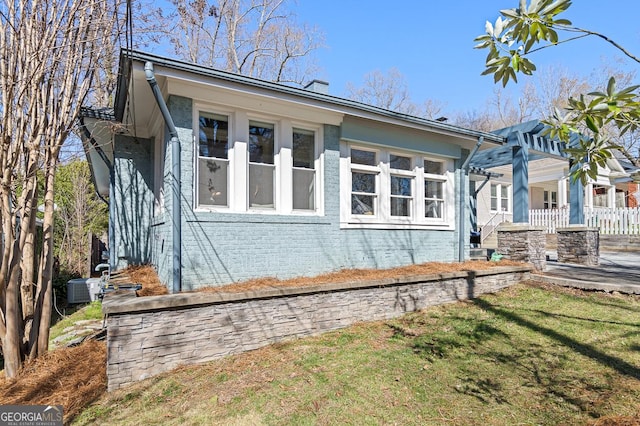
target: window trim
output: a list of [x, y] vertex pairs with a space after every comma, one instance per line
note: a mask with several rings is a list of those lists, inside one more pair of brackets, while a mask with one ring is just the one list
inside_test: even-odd
[[[193, 104], [192, 133], [192, 169], [191, 174], [192, 206], [195, 213], [223, 213], [264, 215], [324, 216], [324, 141], [323, 128], [321, 124], [250, 112], [242, 109], [234, 109], [207, 103], [198, 102]], [[212, 205], [200, 205], [198, 197], [199, 119], [200, 112], [227, 116], [229, 121], [228, 176], [228, 206]], [[249, 207], [249, 121], [274, 124], [274, 208], [261, 208]], [[293, 209], [293, 128], [314, 132], [315, 210]]]
[[[454, 159], [420, 152], [368, 145], [360, 142], [354, 142], [342, 139], [340, 147], [340, 176], [341, 182], [340, 189], [341, 195], [340, 216], [341, 228], [403, 229], [438, 229], [451, 230], [455, 229], [455, 176]], [[378, 172], [377, 189], [378, 199], [378, 212], [374, 215], [363, 215], [353, 214], [351, 202], [352, 190], [352, 172], [359, 170], [371, 173]], [[391, 177], [395, 175], [412, 178], [412, 190], [410, 216], [391, 216]], [[444, 202], [442, 218], [425, 218], [424, 177], [435, 179], [442, 182]], [[352, 149], [378, 152], [377, 166], [370, 166], [351, 163], [351, 153]], [[394, 169], [390, 167], [391, 154], [411, 158], [412, 170]], [[424, 159], [443, 163], [443, 175], [424, 174]]]

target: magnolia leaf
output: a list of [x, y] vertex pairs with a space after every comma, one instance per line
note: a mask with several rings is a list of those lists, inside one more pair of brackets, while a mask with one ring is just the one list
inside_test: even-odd
[[615, 91], [615, 78], [613, 77], [611, 77], [608, 82], [607, 87], [607, 95], [611, 97], [612, 96], [614, 95]]
[[486, 33], [492, 36], [494, 35], [494, 31], [493, 26], [491, 22], [487, 20], [485, 24], [485, 29]]

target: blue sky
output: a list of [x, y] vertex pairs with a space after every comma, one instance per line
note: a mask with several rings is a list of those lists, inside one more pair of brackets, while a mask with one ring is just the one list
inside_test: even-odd
[[[483, 33], [486, 19], [494, 22], [499, 15], [499, 10], [517, 7], [519, 0], [394, 0], [298, 0], [293, 8], [300, 21], [316, 26], [325, 33], [325, 47], [316, 53], [317, 61], [320, 68], [317, 78], [330, 82], [330, 94], [344, 97], [347, 82], [360, 86], [366, 73], [376, 70], [386, 72], [394, 66], [405, 76], [413, 102], [421, 103], [428, 98], [446, 103], [445, 113], [481, 110], [495, 88], [492, 77], [480, 76], [487, 51], [473, 49], [475, 37]], [[621, 44], [637, 56], [640, 55], [640, 2], [636, 0], [574, 0], [572, 6], [562, 16], [572, 21], [575, 26], [603, 33]], [[572, 72], [587, 75], [604, 64], [623, 56], [612, 46], [599, 38], [590, 37], [541, 51], [531, 58], [539, 69], [558, 64]], [[628, 68], [640, 70], [639, 64], [627, 61]]]

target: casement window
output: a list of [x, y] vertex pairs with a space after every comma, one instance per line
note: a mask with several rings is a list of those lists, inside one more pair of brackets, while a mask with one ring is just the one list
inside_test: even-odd
[[266, 214], [322, 214], [321, 171], [322, 148], [320, 127], [301, 123], [293, 123], [286, 119], [268, 119], [264, 117], [251, 117], [244, 111], [222, 113], [196, 109], [196, 116], [198, 132], [194, 168], [194, 203], [196, 209], [223, 212]]
[[341, 150], [341, 223], [343, 227], [369, 227], [373, 228], [414, 227], [432, 226], [451, 229], [454, 225], [453, 160], [428, 157], [414, 153], [388, 150], [343, 142]]
[[543, 201], [544, 209], [555, 209], [558, 207], [557, 202], [557, 192], [553, 191], [544, 191], [543, 196]]
[[227, 116], [202, 112], [199, 116], [199, 130], [197, 163], [198, 173], [197, 186], [198, 204], [202, 206], [228, 206], [229, 182], [229, 120]]
[[491, 211], [510, 211], [510, 185], [502, 184], [491, 184]]

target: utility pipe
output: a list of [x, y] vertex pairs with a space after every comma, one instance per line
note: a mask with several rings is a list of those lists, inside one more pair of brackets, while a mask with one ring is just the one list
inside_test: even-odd
[[177, 293], [181, 291], [181, 240], [182, 236], [181, 229], [181, 222], [182, 218], [180, 197], [181, 189], [180, 152], [181, 148], [177, 130], [175, 126], [155, 77], [152, 62], [146, 61], [144, 68], [146, 78], [151, 88], [171, 137], [172, 175], [173, 175], [172, 184], [172, 210], [173, 226], [172, 230], [173, 250], [173, 283], [172, 292]]
[[477, 152], [484, 141], [484, 137], [480, 136], [476, 144], [461, 166], [460, 181], [459, 186], [460, 184], [459, 220], [458, 227], [459, 231], [458, 252], [458, 260], [462, 263], [465, 259], [465, 253], [464, 249], [466, 242], [467, 233], [464, 232], [465, 228], [466, 206], [465, 187], [465, 178], [467, 174], [470, 162]]

